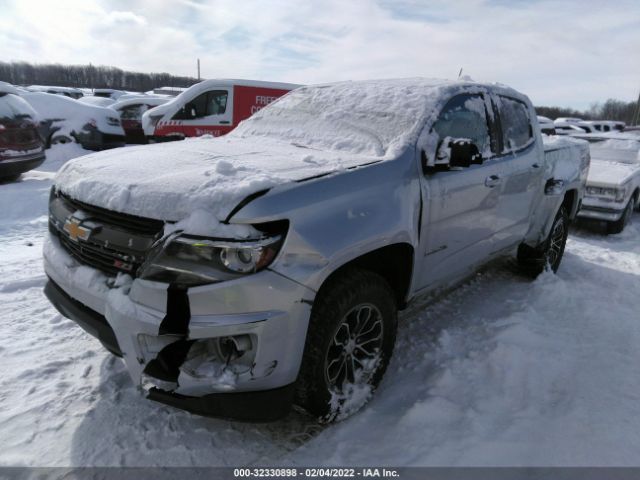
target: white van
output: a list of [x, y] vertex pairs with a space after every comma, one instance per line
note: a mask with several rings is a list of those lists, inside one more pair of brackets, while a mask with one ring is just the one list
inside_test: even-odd
[[242, 121], [283, 95], [301, 85], [248, 80], [210, 79], [194, 85], [167, 103], [147, 111], [142, 115], [142, 125], [149, 142], [174, 140], [205, 135], [221, 136], [231, 131]]

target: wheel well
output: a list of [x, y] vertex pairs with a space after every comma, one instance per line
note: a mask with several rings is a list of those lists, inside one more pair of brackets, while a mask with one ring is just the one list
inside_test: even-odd
[[320, 290], [331, 280], [342, 274], [346, 269], [355, 268], [371, 271], [377, 273], [386, 280], [393, 291], [399, 310], [405, 307], [412, 275], [414, 251], [411, 244], [401, 243], [387, 246], [367, 253], [348, 262], [337, 269], [325, 280]]
[[576, 204], [577, 194], [576, 190], [570, 190], [565, 193], [563, 204], [567, 209], [569, 213], [569, 218], [573, 219], [577, 213], [578, 207]]

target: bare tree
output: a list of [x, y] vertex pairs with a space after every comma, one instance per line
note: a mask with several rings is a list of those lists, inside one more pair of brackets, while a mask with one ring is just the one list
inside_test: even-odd
[[29, 85], [38, 84], [43, 85], [94, 88], [109, 88], [138, 91], [147, 91], [162, 86], [173, 86], [188, 87], [199, 81], [192, 77], [174, 76], [167, 73], [145, 73], [124, 71], [116, 67], [87, 65], [35, 64], [24, 62], [0, 62], [0, 80], [17, 85]]

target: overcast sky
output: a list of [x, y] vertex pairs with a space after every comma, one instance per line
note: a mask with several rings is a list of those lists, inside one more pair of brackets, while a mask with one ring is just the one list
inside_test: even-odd
[[418, 76], [456, 78], [461, 67], [473, 79], [503, 82], [529, 95], [536, 105], [553, 105], [583, 108], [611, 97], [628, 101], [637, 99], [640, 88], [640, 1], [542, 0], [321, 0], [307, 1], [263, 0], [146, 0], [64, 1], [0, 0], [0, 61], [21, 60], [42, 63], [109, 65], [136, 71], [196, 76], [196, 57], [201, 59], [203, 77], [247, 78], [302, 83], [314, 83], [350, 79], [383, 78]]

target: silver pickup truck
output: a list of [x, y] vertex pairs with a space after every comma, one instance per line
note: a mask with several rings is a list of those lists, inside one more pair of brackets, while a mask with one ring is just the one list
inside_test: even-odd
[[547, 268], [555, 272], [562, 258], [569, 224], [581, 204], [590, 157], [586, 142], [550, 138], [543, 144], [533, 107], [527, 97], [505, 86], [462, 81], [408, 79], [341, 83], [299, 88], [263, 109], [226, 136], [114, 150], [72, 160], [59, 171], [50, 198], [50, 234], [44, 248], [44, 264], [49, 280], [44, 292], [59, 311], [97, 337], [110, 352], [122, 357], [132, 378], [154, 400], [201, 414], [248, 420], [273, 419], [284, 415], [294, 403], [326, 421], [345, 417], [362, 406], [381, 379], [394, 349], [397, 312], [418, 296], [452, 285], [499, 255], [515, 254], [525, 270], [536, 274]]

